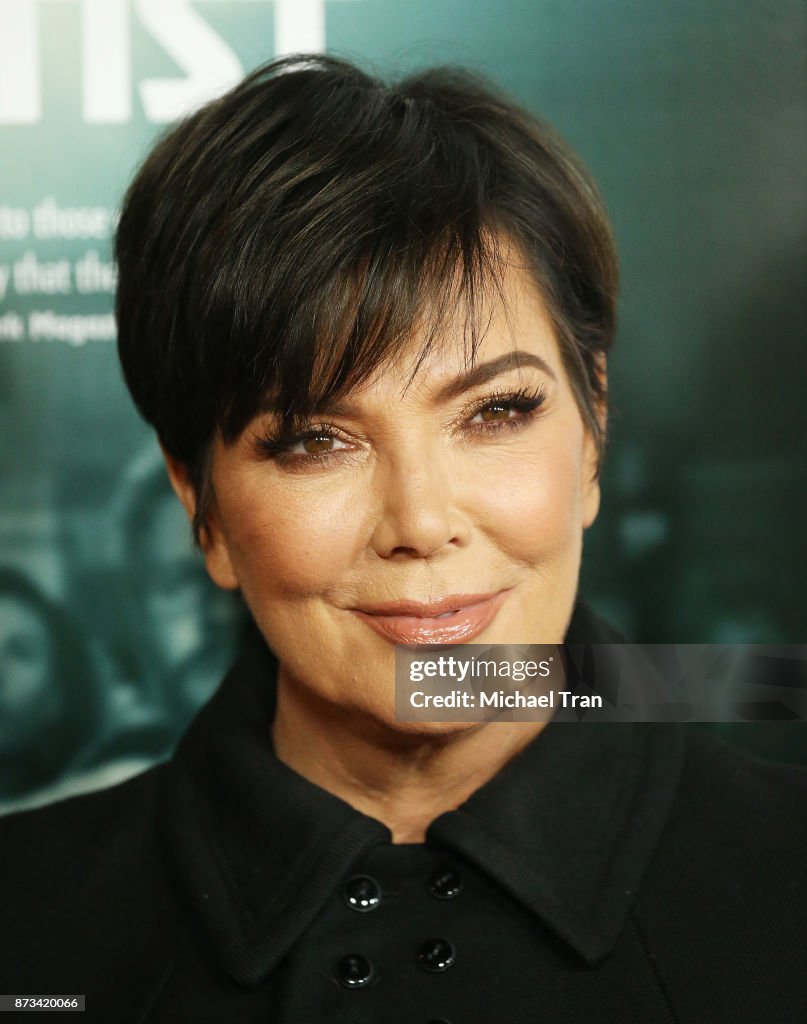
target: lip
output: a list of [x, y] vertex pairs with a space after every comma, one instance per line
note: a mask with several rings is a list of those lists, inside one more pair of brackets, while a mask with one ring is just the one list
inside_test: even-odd
[[351, 609], [353, 613], [389, 642], [404, 645], [433, 644], [456, 644], [469, 642], [481, 633], [495, 617], [509, 592], [509, 588], [488, 594], [461, 594], [449, 595], [437, 602], [397, 601]]

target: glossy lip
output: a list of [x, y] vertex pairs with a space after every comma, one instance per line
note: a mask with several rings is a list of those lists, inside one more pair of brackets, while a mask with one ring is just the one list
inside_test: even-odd
[[432, 644], [454, 644], [470, 642], [490, 624], [508, 595], [510, 588], [490, 594], [463, 594], [449, 595], [437, 602], [395, 601], [350, 610], [390, 643], [403, 645]]

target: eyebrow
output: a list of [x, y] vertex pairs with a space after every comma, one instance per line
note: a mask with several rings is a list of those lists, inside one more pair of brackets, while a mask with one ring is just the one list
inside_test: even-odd
[[465, 392], [483, 384], [505, 372], [527, 366], [534, 366], [556, 381], [556, 374], [545, 360], [536, 354], [522, 350], [515, 350], [472, 367], [442, 386], [436, 395], [438, 402], [444, 402], [457, 397]]
[[[542, 357], [524, 350], [514, 350], [474, 366], [443, 384], [436, 394], [436, 402], [441, 403], [449, 401], [472, 389], [485, 383], [506, 372], [530, 366], [538, 369], [557, 382], [557, 375], [551, 367]], [[350, 415], [353, 408], [348, 401], [323, 401], [315, 411], [321, 414], [344, 416]], [[263, 412], [277, 412], [276, 406], [270, 400], [263, 405]]]

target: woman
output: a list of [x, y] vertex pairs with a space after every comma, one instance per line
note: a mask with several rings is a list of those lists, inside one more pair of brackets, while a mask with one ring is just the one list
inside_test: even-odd
[[241, 593], [258, 629], [229, 676], [192, 724], [172, 760], [116, 788], [3, 821], [8, 943], [1, 970], [4, 991], [81, 992], [94, 1019], [109, 1021], [450, 1022], [529, 1021], [750, 1021], [805, 1018], [805, 776], [796, 769], [770, 767], [671, 725], [567, 726], [534, 722], [401, 722], [394, 716], [394, 648], [400, 644], [607, 642], [620, 639], [576, 598], [583, 534], [596, 518], [606, 422], [606, 354], [613, 340], [617, 272], [611, 232], [594, 186], [578, 163], [544, 126], [471, 75], [436, 69], [389, 87], [336, 58], [276, 61], [171, 131], [150, 155], [127, 195], [118, 235], [120, 356], [133, 399], [154, 429], [214, 582]]

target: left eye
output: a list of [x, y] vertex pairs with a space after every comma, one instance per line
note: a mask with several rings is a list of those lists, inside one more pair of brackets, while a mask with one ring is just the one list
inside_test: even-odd
[[517, 411], [513, 404], [505, 402], [495, 402], [487, 405], [478, 411], [472, 418], [472, 422], [500, 422], [513, 418]]

